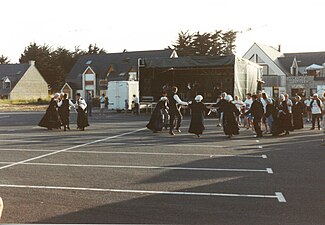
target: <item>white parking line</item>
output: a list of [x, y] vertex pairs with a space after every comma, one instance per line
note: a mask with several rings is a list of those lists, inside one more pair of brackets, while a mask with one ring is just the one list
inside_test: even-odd
[[18, 188], [37, 189], [58, 190], [81, 191], [107, 192], [123, 193], [138, 194], [149, 194], [168, 195], [191, 196], [214, 197], [233, 197], [252, 198], [256, 198], [277, 199], [280, 203], [286, 202], [285, 198], [281, 192], [276, 192], [275, 195], [243, 194], [220, 193], [195, 192], [165, 191], [159, 191], [137, 190], [132, 190], [114, 189], [92, 188], [70, 187], [48, 186], [38, 186], [20, 185], [16, 185], [0, 184], [0, 187], [7, 188]]
[[[169, 156], [184, 156], [203, 157], [207, 157], [211, 158], [218, 157], [228, 157], [247, 158], [260, 158], [265, 159], [268, 157], [265, 155], [240, 155], [220, 154], [212, 154], [192, 153], [180, 153], [172, 152], [174, 153], [162, 152], [132, 152], [112, 151], [77, 151], [71, 150], [73, 151], [67, 151], [64, 153], [70, 153], [91, 154], [111, 154], [132, 155], [148, 155]], [[14, 151], [25, 152], [54, 152], [59, 150], [55, 150], [35, 149], [16, 149], [4, 148], [0, 148], [0, 151], [11, 151], [16, 152]]]
[[53, 155], [63, 152], [78, 148], [79, 148], [93, 144], [121, 137], [135, 133], [147, 129], [145, 128], [141, 128], [143, 129], [138, 129], [134, 131], [128, 132], [113, 136], [102, 139], [97, 140], [89, 142], [71, 147], [60, 150], [46, 154], [41, 155], [36, 157], [31, 158], [18, 162], [12, 163], [12, 164], [0, 167], [0, 171], [1, 170], [18, 165], [24, 163], [47, 157]]
[[[268, 168], [264, 169], [237, 169], [233, 168], [229, 169], [223, 168], [215, 168], [185, 167], [162, 166], [144, 166], [122, 165], [96, 165], [74, 164], [52, 163], [30, 163], [26, 162], [24, 163], [20, 163], [20, 165], [39, 166], [44, 166], [65, 167], [81, 167], [102, 168], [109, 168], [130, 169], [150, 169], [171, 170], [178, 170], [199, 171], [213, 171], [234, 172], [261, 172], [265, 173], [274, 174], [273, 173], [272, 169]], [[0, 162], [0, 164], [13, 164], [13, 162]]]
[[0, 116], [0, 119], [7, 118], [11, 117], [9, 116]]

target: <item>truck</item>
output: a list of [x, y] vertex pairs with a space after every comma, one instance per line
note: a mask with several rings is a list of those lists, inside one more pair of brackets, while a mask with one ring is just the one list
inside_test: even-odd
[[109, 81], [108, 84], [108, 109], [111, 110], [115, 110], [120, 111], [125, 110], [125, 100], [127, 100], [129, 108], [127, 109], [131, 110], [131, 106], [133, 98], [133, 95], [136, 95], [139, 99], [139, 82], [137, 81]]

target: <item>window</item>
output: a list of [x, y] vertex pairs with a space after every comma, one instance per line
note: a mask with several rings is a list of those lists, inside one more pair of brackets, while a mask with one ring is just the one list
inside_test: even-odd
[[6, 78], [3, 78], [3, 89], [11, 89], [11, 82], [8, 77], [4, 77]]

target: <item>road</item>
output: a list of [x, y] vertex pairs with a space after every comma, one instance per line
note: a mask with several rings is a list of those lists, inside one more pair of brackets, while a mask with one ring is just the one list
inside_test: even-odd
[[[102, 116], [95, 114], [90, 119], [91, 126], [84, 132], [77, 131], [73, 123], [71, 131], [50, 131], [36, 126], [43, 113], [0, 113], [0, 195], [4, 201], [3, 223], [92, 223], [169, 224], [275, 225], [325, 225], [324, 203], [325, 203], [324, 151], [325, 147], [322, 143], [324, 134], [319, 131], [309, 131], [310, 125], [301, 130], [293, 132], [288, 136], [255, 138], [251, 130], [241, 129], [240, 134], [230, 140], [224, 136], [221, 128], [217, 128], [215, 119], [209, 118], [205, 122], [207, 128], [203, 136], [199, 138], [187, 133], [189, 118], [184, 119], [182, 133], [170, 136], [167, 131], [155, 134], [144, 128], [149, 118], [145, 115], [137, 116], [114, 113]], [[70, 120], [75, 121], [75, 113]]]

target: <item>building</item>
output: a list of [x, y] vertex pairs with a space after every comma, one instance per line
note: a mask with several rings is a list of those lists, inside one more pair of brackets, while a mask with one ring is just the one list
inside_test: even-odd
[[149, 57], [177, 57], [177, 53], [173, 50], [167, 49], [165, 50], [141, 51], [129, 52], [125, 51], [121, 53], [114, 53], [94, 55], [87, 55], [80, 57], [70, 72], [66, 79], [66, 83], [62, 88], [62, 92], [66, 93], [70, 96], [74, 96], [76, 93], [80, 93], [82, 96], [86, 97], [88, 93], [92, 93], [92, 96], [99, 96], [103, 93], [107, 96], [108, 81], [137, 81], [139, 78], [138, 70], [141, 59]]
[[19, 100], [44, 99], [48, 98], [48, 84], [40, 73], [35, 66], [35, 61], [30, 61], [29, 64], [0, 64], [0, 77], [1, 81], [0, 88], [0, 96], [2, 99]]
[[309, 96], [322, 90], [325, 89], [325, 72], [324, 68], [325, 64], [325, 52], [286, 53], [282, 53], [280, 47], [276, 48], [260, 44], [254, 43], [250, 49], [242, 57], [258, 64], [263, 67], [263, 73], [264, 89], [266, 93], [271, 96], [277, 97], [282, 93], [287, 93], [292, 96], [299, 95], [303, 97]]
[[178, 92], [181, 98], [188, 101], [193, 99], [196, 94], [201, 94], [204, 98], [205, 102], [215, 102], [223, 91], [233, 95], [237, 95], [243, 99], [247, 92], [256, 93], [258, 89], [258, 84], [261, 79], [261, 67], [257, 64], [231, 54], [227, 56], [193, 56], [174, 58], [145, 58], [140, 67], [140, 94], [141, 100], [152, 98], [155, 102], [160, 98], [163, 87], [177, 86], [179, 90]]

